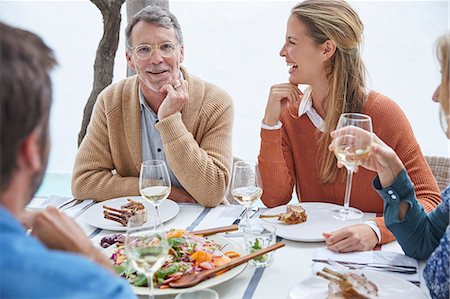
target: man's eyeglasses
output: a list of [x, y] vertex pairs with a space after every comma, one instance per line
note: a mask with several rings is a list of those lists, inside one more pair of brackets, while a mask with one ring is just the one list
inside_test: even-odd
[[139, 45], [135, 47], [130, 48], [131, 51], [134, 51], [138, 59], [143, 60], [149, 59], [153, 53], [154, 49], [158, 49], [161, 56], [166, 57], [173, 55], [179, 43], [165, 42], [158, 45], [151, 45], [145, 44]]

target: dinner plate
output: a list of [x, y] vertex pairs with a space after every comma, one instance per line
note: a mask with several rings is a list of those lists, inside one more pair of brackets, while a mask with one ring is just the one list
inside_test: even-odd
[[[154, 295], [170, 295], [187, 292], [190, 292], [201, 289], [209, 288], [227, 281], [233, 278], [242, 272], [245, 268], [247, 264], [243, 264], [231, 269], [224, 273], [218, 276], [211, 278], [200, 283], [194, 286], [188, 288], [178, 289], [171, 288], [165, 289], [160, 289], [154, 288]], [[220, 244], [224, 246], [226, 245], [226, 251], [234, 251], [238, 253], [242, 256], [246, 255], [244, 248], [231, 239], [227, 238], [217, 235], [207, 236], [206, 239], [213, 240]], [[148, 295], [149, 291], [148, 287], [141, 287], [131, 286], [135, 294], [140, 295]], [[117, 247], [115, 246], [111, 246], [102, 251], [110, 258], [112, 254]]]
[[[117, 222], [110, 220], [104, 218], [103, 213], [103, 206], [105, 205], [114, 208], [120, 209], [120, 206], [126, 204], [128, 199], [130, 199], [143, 203], [145, 207], [148, 212], [148, 220], [150, 220], [153, 216], [155, 212], [154, 206], [145, 200], [140, 196], [130, 196], [126, 197], [122, 197], [100, 202], [94, 205], [84, 212], [84, 217], [85, 221], [92, 226], [107, 230], [116, 231], [126, 231], [126, 227]], [[170, 199], [166, 199], [161, 202], [158, 208], [160, 217], [162, 222], [168, 221], [176, 216], [179, 212], [179, 205]]]
[[[320, 242], [325, 240], [321, 233], [327, 232], [331, 232], [346, 226], [361, 223], [361, 220], [353, 221], [343, 221], [333, 218], [330, 214], [330, 210], [341, 207], [335, 204], [315, 202], [307, 202], [299, 204], [305, 209], [307, 216], [307, 221], [299, 224], [287, 224], [278, 220], [277, 218], [261, 218], [265, 221], [275, 226], [276, 228], [276, 235], [285, 239], [296, 241], [311, 242]], [[264, 215], [272, 215], [286, 212], [286, 205], [282, 205], [271, 209], [265, 212]]]
[[[408, 281], [386, 273], [370, 271], [368, 271], [363, 274], [378, 287], [378, 294], [380, 299], [395, 298], [406, 298], [410, 299], [423, 298], [427, 298], [423, 290]], [[294, 299], [327, 298], [328, 290], [328, 282], [326, 279], [316, 276], [312, 276], [296, 284], [291, 290], [289, 294], [289, 298]]]

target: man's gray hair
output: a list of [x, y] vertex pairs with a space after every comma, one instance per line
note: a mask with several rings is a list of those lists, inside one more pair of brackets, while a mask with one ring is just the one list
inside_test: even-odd
[[169, 29], [174, 29], [178, 43], [183, 47], [183, 37], [180, 25], [176, 17], [169, 11], [165, 9], [158, 6], [150, 5], [141, 10], [135, 15], [133, 17], [129, 23], [126, 29], [126, 40], [127, 50], [131, 49], [131, 37], [133, 28], [139, 21], [143, 21], [149, 23], [162, 27]]

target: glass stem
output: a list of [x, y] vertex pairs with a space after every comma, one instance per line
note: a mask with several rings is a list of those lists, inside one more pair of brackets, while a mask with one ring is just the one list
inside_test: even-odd
[[344, 202], [344, 212], [347, 213], [349, 209], [349, 207], [350, 197], [352, 184], [353, 170], [348, 169], [347, 173], [346, 188]]
[[154, 293], [153, 288], [154, 290], [153, 283], [153, 272], [149, 274], [147, 274], [147, 281], [149, 289], [149, 294], [148, 298], [150, 299], [154, 299], [155, 297], [154, 298]]
[[248, 226], [249, 226], [249, 222], [250, 218], [249, 217], [251, 206], [252, 205], [248, 206], [250, 205], [246, 205], [245, 208], [245, 225]]
[[155, 216], [156, 216], [154, 224], [155, 230], [160, 226], [161, 222], [160, 218], [158, 205], [155, 205]]

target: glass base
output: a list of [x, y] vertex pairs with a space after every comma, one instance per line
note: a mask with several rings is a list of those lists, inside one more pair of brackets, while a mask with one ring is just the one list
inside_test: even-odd
[[358, 209], [350, 207], [346, 210], [342, 207], [338, 208], [337, 208], [330, 211], [331, 216], [336, 219], [343, 221], [347, 221], [358, 220], [362, 218], [363, 216], [363, 212]]

